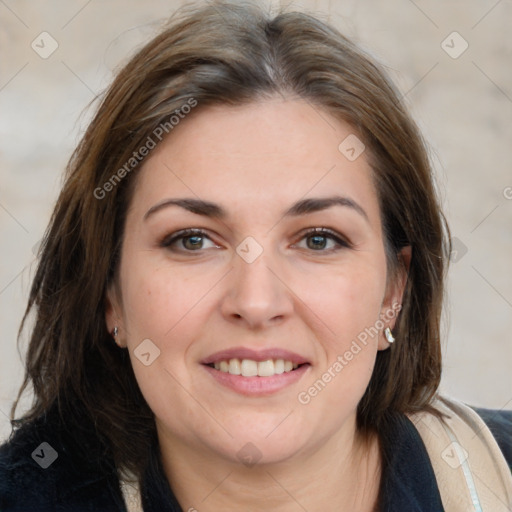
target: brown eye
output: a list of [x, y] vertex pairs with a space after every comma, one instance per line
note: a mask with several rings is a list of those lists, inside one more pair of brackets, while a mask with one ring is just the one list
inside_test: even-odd
[[[197, 252], [200, 250], [208, 248], [203, 246], [206, 240], [212, 241], [203, 230], [197, 229], [186, 229], [188, 230], [183, 230], [166, 237], [162, 241], [160, 245], [171, 250], [190, 252]], [[177, 248], [173, 247], [180, 241], [181, 246]], [[219, 247], [216, 245], [212, 243], [214, 247]]]
[[[306, 232], [303, 236], [301, 240], [307, 240], [306, 244], [306, 248], [316, 252], [330, 252], [335, 251], [341, 248], [349, 248], [350, 244], [334, 231], [324, 228], [316, 228]], [[327, 247], [330, 239], [332, 243], [331, 247]]]

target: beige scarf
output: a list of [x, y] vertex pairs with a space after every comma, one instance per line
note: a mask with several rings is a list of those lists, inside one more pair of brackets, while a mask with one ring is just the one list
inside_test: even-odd
[[[435, 473], [445, 512], [512, 512], [512, 475], [505, 459], [490, 430], [476, 412], [459, 401], [444, 397], [433, 402], [434, 407], [451, 417], [442, 422], [431, 414], [424, 412], [408, 415], [423, 439]], [[121, 477], [121, 487], [128, 512], [143, 512], [138, 484]]]

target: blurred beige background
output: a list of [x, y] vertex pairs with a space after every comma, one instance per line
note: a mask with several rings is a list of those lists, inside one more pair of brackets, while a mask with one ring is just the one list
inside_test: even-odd
[[[456, 0], [389, 0], [326, 0], [291, 2], [294, 7], [315, 12], [353, 38], [384, 63], [407, 100], [432, 149], [441, 194], [456, 248], [450, 273], [444, 331], [444, 362], [443, 391], [472, 405], [512, 409], [512, 71], [512, 1]], [[112, 72], [134, 49], [154, 34], [164, 19], [183, 2], [170, 1], [70, 0], [0, 0], [0, 232], [1, 254], [0, 277], [0, 440], [9, 434], [8, 414], [22, 377], [22, 362], [16, 346], [16, 336], [27, 298], [29, 283], [34, 270], [34, 249], [43, 234], [59, 190], [63, 169], [93, 110], [83, 110], [112, 79]], [[22, 337], [21, 353], [26, 346], [26, 337]]]

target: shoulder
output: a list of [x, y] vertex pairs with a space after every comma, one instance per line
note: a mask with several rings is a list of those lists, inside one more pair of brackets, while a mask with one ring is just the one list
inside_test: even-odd
[[57, 510], [79, 512], [87, 510], [119, 511], [124, 510], [120, 496], [116, 490], [117, 476], [111, 471], [105, 471], [106, 466], [98, 463], [98, 454], [91, 453], [91, 459], [85, 455], [90, 447], [94, 453], [94, 442], [83, 437], [78, 438], [70, 433], [66, 433], [54, 414], [48, 414], [24, 425], [12, 433], [8, 441], [0, 446], [0, 511], [5, 512], [18, 512], [30, 510], [34, 512], [43, 512]]
[[[38, 446], [43, 444], [39, 442], [41, 431], [39, 422], [32, 425], [23, 427], [19, 430], [12, 433], [10, 439], [0, 447], [0, 510], [20, 510], [38, 502], [42, 505], [54, 503], [56, 498], [55, 476], [56, 466], [47, 465], [54, 455], [51, 450], [41, 446], [39, 457], [35, 458]], [[48, 466], [44, 470], [42, 465]]]
[[488, 409], [469, 405], [483, 420], [493, 435], [505, 458], [512, 471], [512, 411], [506, 410]]
[[511, 430], [509, 413], [490, 410], [486, 413], [450, 397], [438, 395], [432, 403], [430, 409], [410, 414], [411, 418], [423, 441], [433, 468], [445, 509], [470, 510], [477, 504], [487, 504], [489, 510], [501, 510], [504, 503], [512, 505], [512, 479], [509, 455]]
[[[447, 396], [439, 396], [437, 402], [437, 408], [442, 411], [453, 415], [467, 425], [473, 432], [470, 441], [474, 439], [478, 438], [487, 443], [488, 450], [495, 450], [495, 455], [501, 452], [509, 468], [512, 468], [512, 411], [476, 407]], [[492, 448], [492, 444], [497, 445], [496, 448]], [[458, 422], [453, 425], [459, 425], [462, 423]]]

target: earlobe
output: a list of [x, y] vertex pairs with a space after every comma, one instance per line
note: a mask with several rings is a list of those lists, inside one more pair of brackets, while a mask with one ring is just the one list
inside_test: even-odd
[[112, 332], [118, 321], [116, 313], [116, 307], [115, 294], [111, 286], [107, 290], [105, 297], [105, 319], [108, 332]]
[[411, 246], [406, 246], [397, 254], [398, 262], [398, 267], [393, 276], [388, 283], [386, 296], [382, 304], [381, 317], [384, 324], [378, 345], [378, 350], [386, 350], [395, 340], [393, 331], [399, 313], [402, 308], [403, 297], [407, 283], [412, 255], [412, 250]]
[[412, 247], [410, 246], [404, 246], [400, 251], [397, 256], [398, 256], [399, 261], [402, 266], [407, 274], [408, 274], [410, 266], [412, 255]]
[[119, 308], [116, 293], [113, 286], [112, 286], [107, 289], [105, 300], [105, 320], [107, 329], [117, 345], [121, 347], [125, 346], [121, 343], [122, 321], [118, 313]]
[[409, 272], [412, 255], [412, 250], [411, 246], [406, 246], [401, 249], [397, 256], [398, 262], [398, 266], [392, 283], [390, 283], [390, 298], [388, 304], [389, 306], [393, 307], [397, 304], [402, 304], [403, 300], [403, 297], [407, 281]]

